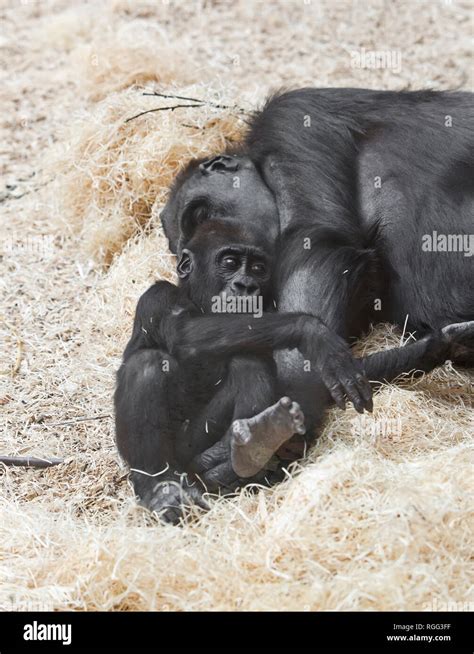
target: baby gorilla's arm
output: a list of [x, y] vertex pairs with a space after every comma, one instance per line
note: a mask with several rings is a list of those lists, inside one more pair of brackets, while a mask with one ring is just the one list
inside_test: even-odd
[[192, 360], [199, 357], [209, 360], [244, 354], [260, 354], [280, 349], [298, 348], [302, 354], [318, 372], [324, 384], [335, 402], [341, 408], [345, 408], [345, 395], [352, 402], [357, 411], [361, 413], [365, 410], [372, 411], [372, 390], [359, 365], [354, 359], [347, 343], [316, 317], [299, 313], [265, 313], [259, 318], [248, 315], [217, 315], [189, 316], [170, 315], [163, 322], [162, 334], [168, 349], [178, 360]]

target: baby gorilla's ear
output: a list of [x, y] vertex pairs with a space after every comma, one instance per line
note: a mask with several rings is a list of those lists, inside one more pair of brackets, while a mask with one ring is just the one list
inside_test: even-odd
[[181, 256], [179, 262], [177, 266], [177, 273], [180, 279], [186, 279], [191, 273], [193, 269], [193, 256], [191, 251], [187, 249], [182, 249]]

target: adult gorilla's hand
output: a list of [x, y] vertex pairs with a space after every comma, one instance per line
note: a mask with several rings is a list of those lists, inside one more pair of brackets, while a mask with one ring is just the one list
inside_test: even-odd
[[358, 412], [363, 413], [364, 409], [370, 412], [373, 410], [372, 389], [360, 362], [354, 358], [347, 343], [317, 318], [309, 318], [304, 328], [304, 334], [301, 345], [302, 354], [310, 360], [311, 364], [315, 366], [331, 396], [339, 408], [345, 410], [345, 396], [351, 401]]

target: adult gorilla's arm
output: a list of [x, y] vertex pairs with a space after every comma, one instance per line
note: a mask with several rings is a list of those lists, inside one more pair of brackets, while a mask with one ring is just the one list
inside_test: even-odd
[[[429, 372], [449, 359], [454, 357], [464, 349], [472, 352], [474, 348], [474, 320], [449, 325], [426, 336], [420, 340], [400, 347], [375, 353], [363, 358], [360, 362], [372, 383], [390, 382], [403, 373], [414, 372]], [[244, 445], [231, 443], [230, 448], [220, 441], [196, 457], [193, 462], [194, 469], [210, 490], [221, 485], [231, 487], [235, 486], [238, 478], [232, 467], [232, 461], [251, 461], [263, 470], [271, 455], [271, 451], [276, 452], [282, 444], [275, 433], [275, 442], [269, 441], [264, 450], [258, 441], [253, 442], [251, 437]], [[315, 386], [314, 391], [315, 399], [318, 394], [318, 390]], [[256, 474], [254, 468], [251, 474]], [[229, 451], [233, 454], [229, 458]]]
[[248, 155], [261, 173], [262, 185], [271, 191], [278, 211], [281, 237], [277, 263], [279, 268], [274, 287], [279, 311], [284, 313], [292, 311], [320, 316], [327, 326], [345, 339], [359, 335], [368, 327], [373, 317], [380, 321], [385, 319], [381, 312], [373, 316], [374, 298], [380, 298], [385, 275], [374, 247], [376, 227], [370, 228], [360, 217], [358, 162], [360, 140], [372, 125], [367, 108], [367, 93], [354, 90], [349, 101], [347, 91], [334, 89], [321, 90], [301, 89], [272, 97], [262, 111], [256, 114], [245, 143]]
[[[386, 272], [381, 264], [379, 256], [370, 240], [375, 234], [364, 234], [363, 230], [357, 229], [357, 218], [349, 208], [328, 197], [326, 203], [313, 197], [295, 192], [294, 167], [271, 156], [266, 159], [262, 172], [265, 183], [273, 192], [278, 208], [281, 230], [281, 237], [274, 282], [278, 311], [310, 313], [321, 318], [328, 328], [346, 340], [368, 329], [373, 314], [374, 298], [382, 297]], [[384, 320], [379, 311], [378, 320]]]

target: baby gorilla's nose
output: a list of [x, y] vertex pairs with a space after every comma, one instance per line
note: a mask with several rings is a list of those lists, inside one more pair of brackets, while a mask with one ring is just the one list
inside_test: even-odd
[[237, 281], [233, 281], [230, 287], [233, 294], [243, 296], [251, 296], [259, 294], [259, 286], [252, 280], [247, 281], [242, 279]]

